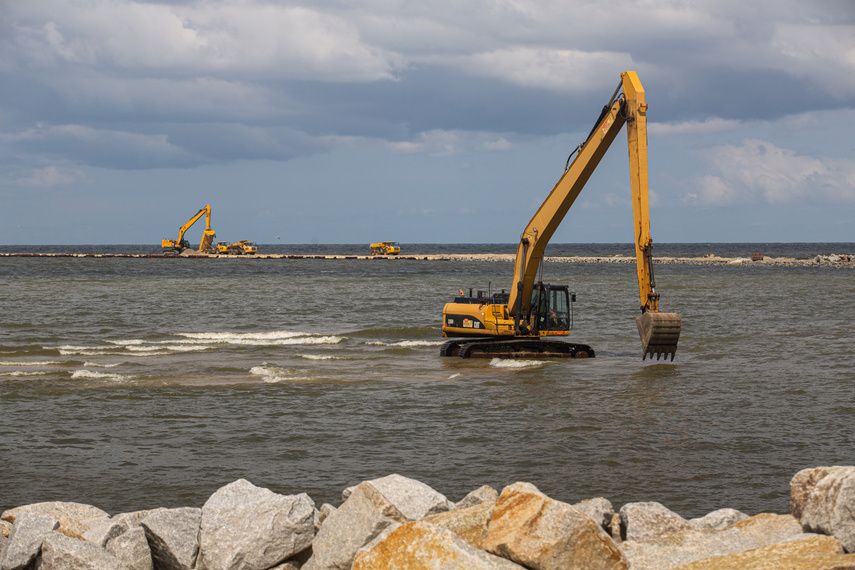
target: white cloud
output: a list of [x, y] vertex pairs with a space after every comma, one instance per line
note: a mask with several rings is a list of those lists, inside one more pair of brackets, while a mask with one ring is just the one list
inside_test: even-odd
[[648, 130], [649, 134], [656, 136], [689, 135], [706, 134], [723, 132], [735, 130], [741, 125], [741, 121], [716, 118], [709, 118], [702, 122], [694, 121], [690, 121], [675, 123], [668, 123], [648, 122]]
[[814, 81], [824, 89], [841, 99], [850, 99], [855, 96], [855, 25], [840, 25], [794, 24], [782, 23], [777, 26], [771, 44], [781, 55], [781, 68], [788, 73], [800, 78], [806, 78]]
[[[449, 63], [456, 65], [471, 75], [495, 78], [529, 88], [542, 88], [564, 92], [587, 91], [606, 88], [617, 83], [620, 71], [633, 68], [632, 59], [628, 54], [609, 52], [587, 52], [579, 50], [536, 48], [520, 46], [479, 53], [450, 60]], [[603, 72], [607, 70], [615, 70], [611, 74]]]
[[388, 148], [397, 153], [408, 154], [423, 153], [435, 156], [447, 156], [455, 154], [461, 150], [461, 137], [459, 133], [451, 131], [437, 130], [419, 133], [414, 141], [393, 142], [387, 143]]
[[161, 73], [178, 70], [194, 74], [229, 73], [243, 74], [263, 71], [270, 77], [294, 78], [327, 81], [368, 81], [393, 78], [401, 62], [399, 56], [362, 42], [357, 28], [334, 12], [324, 12], [299, 6], [289, 6], [248, 0], [240, 2], [196, 2], [185, 5], [171, 5], [115, 0], [46, 0], [27, 7], [16, 6], [16, 37], [10, 40], [18, 56], [31, 64], [52, 67], [67, 64], [125, 70], [157, 70]]
[[33, 170], [29, 177], [12, 181], [12, 185], [34, 188], [47, 188], [64, 185], [70, 185], [78, 182], [87, 180], [86, 176], [80, 169], [74, 168], [62, 168], [52, 165], [42, 168]]
[[698, 181], [697, 189], [684, 195], [686, 201], [706, 205], [725, 205], [761, 201], [771, 204], [792, 204], [805, 199], [845, 203], [855, 203], [855, 160], [825, 160], [809, 156], [800, 155], [789, 149], [780, 148], [769, 142], [753, 139], [746, 139], [742, 146], [725, 145], [704, 151], [717, 175], [705, 176]]
[[481, 147], [485, 152], [505, 151], [509, 151], [513, 148], [513, 144], [504, 137], [500, 137], [496, 139], [485, 140]]

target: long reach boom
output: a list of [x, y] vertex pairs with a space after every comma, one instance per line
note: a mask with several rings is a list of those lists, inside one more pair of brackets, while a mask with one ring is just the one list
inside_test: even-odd
[[216, 235], [211, 226], [211, 208], [209, 204], [197, 212], [189, 221], [179, 228], [178, 240], [162, 239], [162, 248], [166, 250], [171, 250], [177, 253], [181, 253], [184, 249], [190, 248], [190, 244], [184, 237], [186, 231], [200, 219], [204, 215], [206, 219], [206, 228], [203, 233], [200, 243], [199, 252], [207, 252], [216, 253], [216, 248], [212, 245]]
[[476, 297], [462, 295], [444, 307], [443, 337], [467, 337], [467, 339], [446, 342], [440, 354], [464, 356], [594, 356], [589, 346], [549, 340], [544, 337], [569, 335], [568, 294], [566, 286], [554, 286], [538, 282], [537, 278], [546, 246], [622, 127], [626, 124], [627, 128], [637, 270], [642, 315], [636, 319], [642, 343], [642, 355], [674, 357], [681, 328], [681, 319], [677, 313], [661, 313], [653, 272], [652, 242], [649, 217], [646, 110], [645, 91], [634, 71], [621, 73], [621, 82], [585, 142], [574, 151], [576, 155], [550, 193], [536, 212], [522, 233], [516, 255], [513, 282], [509, 292], [487, 295], [482, 292]]

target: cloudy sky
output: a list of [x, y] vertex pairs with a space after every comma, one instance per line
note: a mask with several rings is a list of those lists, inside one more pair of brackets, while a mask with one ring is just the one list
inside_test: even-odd
[[[219, 240], [294, 243], [358, 243], [393, 239], [404, 243], [513, 242], [562, 172], [568, 155], [585, 137], [626, 70], [635, 70], [645, 87], [648, 105], [652, 235], [656, 242], [855, 241], [855, 3], [850, 0], [613, 0], [609, 2], [572, 0], [352, 0], [275, 1], [255, 0], [0, 0], [0, 244], [158, 244], [209, 202]], [[620, 134], [555, 236], [557, 242], [632, 242], [626, 138]], [[198, 223], [187, 235], [197, 243], [203, 227]]]

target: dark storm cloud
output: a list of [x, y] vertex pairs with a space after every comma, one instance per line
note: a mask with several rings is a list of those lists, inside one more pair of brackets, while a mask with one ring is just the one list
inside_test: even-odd
[[283, 160], [329, 150], [335, 139], [359, 137], [397, 143], [419, 141], [424, 134], [437, 131], [491, 133], [505, 137], [535, 137], [587, 131], [625, 69], [637, 69], [648, 91], [657, 93], [649, 114], [653, 121], [675, 123], [710, 120], [771, 121], [793, 114], [850, 107], [855, 94], [852, 11], [848, 2], [782, 2], [773, 10], [738, 2], [674, 3], [619, 1], [613, 3], [489, 2], [466, 4], [438, 1], [428, 6], [379, 6], [330, 2], [303, 6], [289, 2], [101, 1], [48, 0], [30, 4], [6, 3], [0, 32], [0, 144], [18, 160], [49, 158], [118, 169], [177, 167], [251, 159]]

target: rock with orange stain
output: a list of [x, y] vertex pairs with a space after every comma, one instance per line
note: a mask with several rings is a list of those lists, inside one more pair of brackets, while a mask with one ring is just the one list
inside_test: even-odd
[[536, 570], [626, 570], [628, 566], [611, 537], [592, 519], [567, 503], [554, 500], [541, 493], [534, 485], [527, 483], [516, 483], [505, 488], [500, 495], [492, 515], [483, 545], [485, 550]]
[[405, 524], [393, 531], [382, 541], [369, 550], [360, 551], [354, 560], [353, 570], [391, 570], [395, 569], [420, 570], [523, 570], [523, 567], [510, 561], [475, 548], [450, 531], [426, 522], [422, 520]]
[[794, 570], [855, 570], [855, 554], [840, 554], [841, 546], [839, 541], [830, 536], [812, 536], [797, 540], [779, 543], [756, 549], [735, 553], [729, 555], [704, 559], [688, 564], [675, 567], [672, 570], [777, 570], [781, 569]]
[[494, 502], [478, 504], [464, 508], [428, 516], [423, 521], [451, 531], [466, 542], [476, 548], [483, 549], [483, 543], [495, 504]]

